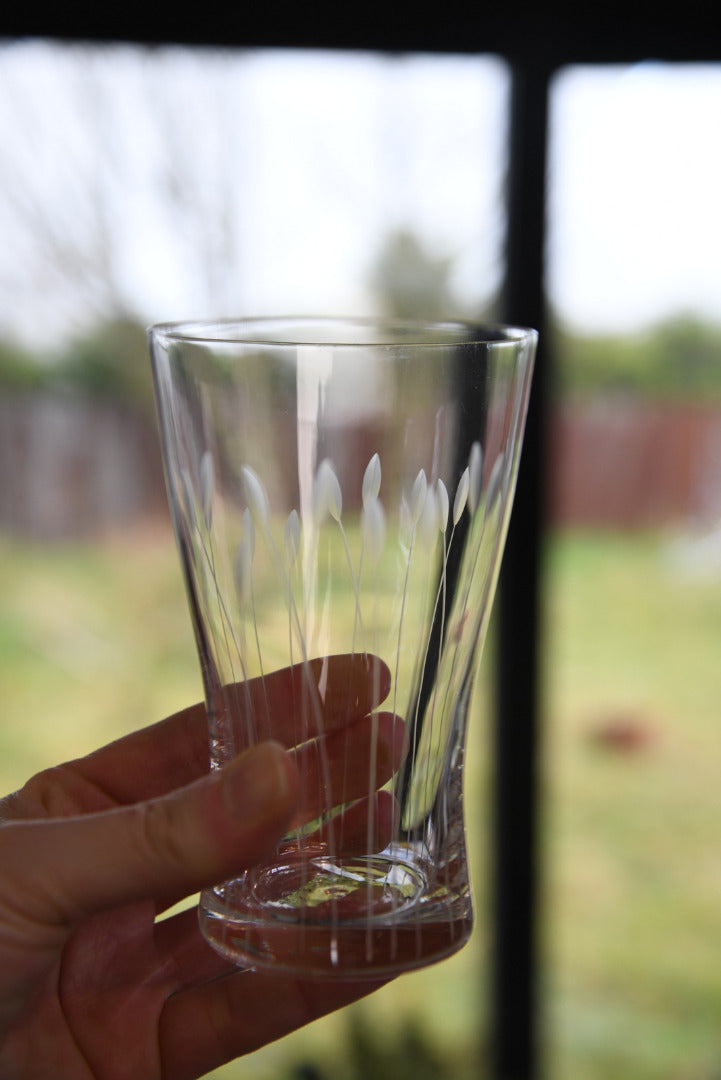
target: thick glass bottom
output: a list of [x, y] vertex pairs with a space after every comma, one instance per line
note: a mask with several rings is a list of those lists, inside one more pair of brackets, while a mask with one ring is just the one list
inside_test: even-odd
[[210, 944], [225, 957], [244, 967], [308, 978], [382, 978], [431, 964], [456, 952], [468, 941], [474, 920], [468, 886], [451, 891], [450, 882], [430, 882], [420, 867], [385, 854], [336, 861], [325, 855], [308, 859], [308, 853], [247, 872], [243, 877], [202, 893], [200, 912], [200, 928]]

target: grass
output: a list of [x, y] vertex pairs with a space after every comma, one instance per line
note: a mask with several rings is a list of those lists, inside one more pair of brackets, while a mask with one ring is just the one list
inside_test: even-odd
[[[38, 769], [90, 750], [122, 734], [141, 727], [199, 698], [203, 692], [176, 551], [166, 528], [95, 545], [42, 547], [0, 538], [0, 678], [3, 705], [0, 726], [0, 791], [12, 790]], [[443, 1048], [458, 1080], [470, 1066], [467, 1049], [474, 1047], [482, 996], [484, 933], [482, 916], [472, 943], [457, 956], [438, 968], [401, 978], [366, 1005], [319, 1022], [281, 1042], [217, 1072], [219, 1079], [276, 1080], [291, 1076], [298, 1062], [327, 1064], [335, 1080], [343, 1080], [350, 1023], [368, 1023], [380, 1045], [393, 1051], [397, 1034], [414, 1028], [420, 1017], [424, 1037]], [[471, 814], [479, 819], [478, 792], [470, 794]]]
[[45, 548], [3, 540], [0, 545], [0, 664], [4, 720], [0, 729], [0, 782], [5, 790], [42, 766], [85, 751], [174, 710], [199, 696], [199, 674], [177, 568], [170, 545], [143, 538], [142, 542], [97, 546]]
[[[718, 644], [721, 639], [721, 579], [685, 570], [670, 558], [671, 547], [662, 536], [564, 536], [549, 549], [547, 588], [546, 718], [544, 847], [547, 891], [544, 925], [548, 1011], [549, 1075], [555, 1077], [711, 1080], [721, 1067], [721, 965], [721, 863], [718, 858], [721, 829], [719, 710], [721, 683]], [[609, 734], [622, 728], [636, 733], [636, 746], [620, 746]]]
[[[671, 557], [666, 538], [656, 535], [566, 535], [552, 538], [547, 548], [542, 833], [544, 868], [542, 1007], [546, 1076], [551, 1080], [716, 1080], [721, 1074], [721, 673], [717, 643], [721, 638], [721, 577], [686, 572]], [[144, 725], [200, 696], [200, 680], [176, 555], [165, 529], [90, 546], [43, 548], [0, 538], [0, 683], [3, 707], [0, 729], [0, 790], [9, 790], [40, 767], [88, 750], [121, 733]], [[485, 880], [489, 786], [484, 683], [478, 699], [470, 743], [468, 818], [478, 900], [478, 927], [468, 948], [443, 965], [400, 979], [360, 1006], [325, 1020], [217, 1073], [219, 1080], [290, 1080], [311, 1063], [336, 1080], [356, 1080], [348, 1046], [358, 1046], [358, 1030], [373, 1032], [377, 1078], [383, 1062], [397, 1079], [399, 1055], [421, 1034], [452, 1080], [481, 1075], [489, 940]], [[613, 738], [619, 730], [635, 734], [635, 743]], [[416, 1080], [437, 1075], [418, 1066]]]

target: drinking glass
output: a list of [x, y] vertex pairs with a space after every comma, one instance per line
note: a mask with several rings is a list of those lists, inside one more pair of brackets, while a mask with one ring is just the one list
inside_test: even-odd
[[395, 320], [273, 318], [158, 325], [149, 332], [167, 486], [198, 647], [209, 723], [210, 767], [216, 770], [257, 742], [278, 738], [296, 755], [300, 778], [298, 815], [279, 846], [261, 863], [201, 893], [200, 925], [210, 945], [241, 966], [308, 977], [379, 977], [422, 966], [456, 952], [471, 935], [473, 912], [463, 821], [464, 746], [469, 704], [488, 622], [516, 480], [536, 343], [535, 330], [454, 322], [425, 323]]

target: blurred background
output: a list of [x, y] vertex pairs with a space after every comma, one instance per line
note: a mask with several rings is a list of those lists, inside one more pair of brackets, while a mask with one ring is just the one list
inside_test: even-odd
[[[175, 318], [288, 313], [495, 317], [502, 283], [510, 75], [500, 58], [74, 44], [28, 39], [0, 42], [0, 782], [8, 791], [36, 771], [164, 716], [201, 695], [199, 671], [165, 501], [145, 340], [146, 324]], [[717, 706], [721, 698], [721, 237], [720, 65], [646, 63], [565, 67], [554, 78], [550, 95], [546, 279], [553, 372], [542, 600], [541, 879], [541, 1055], [548, 1080], [717, 1080], [721, 1073], [721, 752]], [[404, 977], [369, 1000], [214, 1074], [268, 1080], [459, 1080], [486, 1075], [488, 1022], [490, 751], [491, 643], [474, 710], [468, 773], [468, 814], [479, 922], [470, 947], [437, 968]]]

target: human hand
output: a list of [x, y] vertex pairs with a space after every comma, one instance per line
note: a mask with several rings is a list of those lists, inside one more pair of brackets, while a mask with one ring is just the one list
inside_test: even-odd
[[[5, 1080], [150, 1080], [195, 1078], [373, 990], [380, 984], [301, 981], [238, 970], [213, 952], [200, 935], [195, 908], [159, 920], [157, 916], [182, 897], [236, 874], [266, 856], [292, 825], [313, 818], [323, 807], [303, 805], [301, 779], [312, 773], [316, 759], [312, 743], [293, 750], [294, 711], [301, 666], [264, 676], [263, 696], [269, 705], [271, 741], [251, 748], [220, 771], [209, 774], [205, 709], [199, 704], [76, 761], [42, 772], [0, 803], [0, 1079]], [[389, 693], [389, 670], [378, 660], [340, 655], [311, 663], [312, 678], [325, 680], [321, 718], [330, 770], [346, 773], [348, 760], [362, 779], [357, 793], [367, 792], [371, 727], [377, 728], [379, 753], [373, 758], [378, 789], [398, 770], [403, 754], [403, 723], [389, 714], [370, 715]], [[247, 684], [251, 699], [259, 689], [258, 681]], [[388, 823], [392, 807], [377, 818]]]

